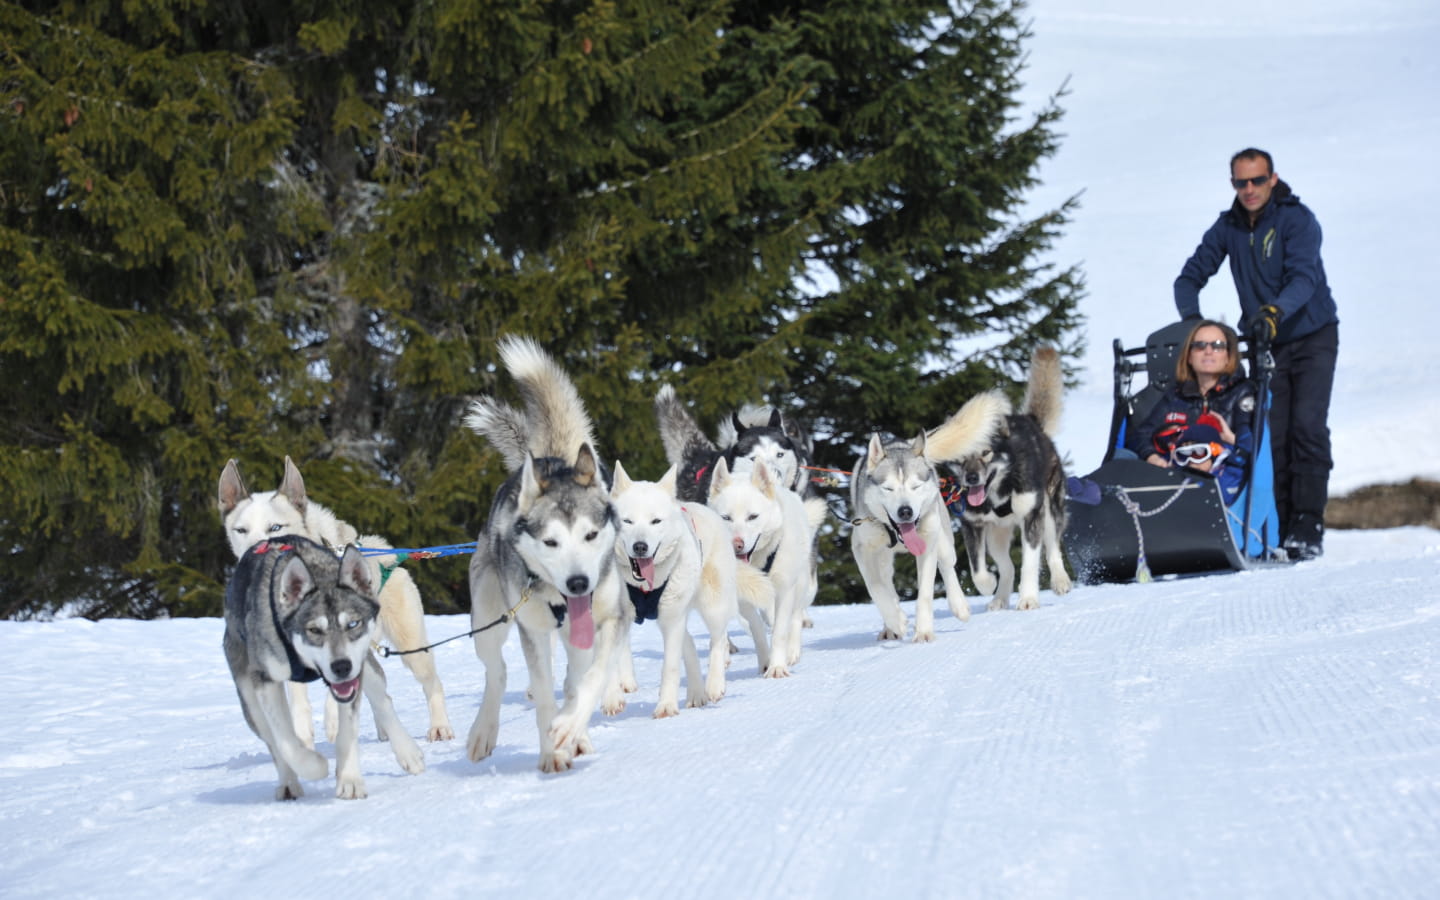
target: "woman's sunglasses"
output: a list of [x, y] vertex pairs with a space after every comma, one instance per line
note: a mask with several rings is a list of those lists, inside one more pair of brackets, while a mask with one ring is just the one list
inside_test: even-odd
[[1191, 352], [1207, 349], [1212, 349], [1218, 352], [1223, 352], [1228, 351], [1229, 345], [1227, 340], [1216, 340], [1214, 341], [1193, 341], [1189, 344]]

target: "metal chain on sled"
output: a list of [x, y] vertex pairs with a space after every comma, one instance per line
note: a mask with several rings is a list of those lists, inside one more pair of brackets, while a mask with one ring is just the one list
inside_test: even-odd
[[1157, 515], [1172, 505], [1190, 485], [1189, 481], [1181, 483], [1163, 503], [1154, 509], [1142, 512], [1137, 502], [1130, 497], [1125, 488], [1117, 485], [1114, 489], [1117, 499], [1125, 510], [1131, 515], [1137, 538], [1138, 549], [1136, 579], [1140, 583], [1148, 583], [1154, 579], [1149, 569], [1145, 551], [1143, 530], [1139, 519]]

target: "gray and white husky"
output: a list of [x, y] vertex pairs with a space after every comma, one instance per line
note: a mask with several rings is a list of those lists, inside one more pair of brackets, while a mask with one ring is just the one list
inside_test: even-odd
[[[688, 707], [699, 707], [723, 698], [730, 646], [726, 628], [738, 614], [749, 624], [761, 672], [769, 666], [768, 642], [762, 614], [770, 615], [774, 602], [774, 587], [766, 576], [734, 556], [729, 528], [715, 511], [700, 503], [679, 503], [675, 496], [676, 468], [670, 468], [658, 482], [632, 480], [617, 461], [611, 495], [618, 522], [615, 551], [637, 622], [655, 618], [662, 632], [663, 656], [659, 696], [653, 715], [658, 719], [679, 713], [678, 687], [682, 657], [686, 671]], [[686, 625], [690, 610], [698, 612], [710, 635], [708, 672], [702, 685], [697, 649]], [[626, 645], [619, 658], [620, 690], [635, 690], [633, 664]], [[604, 711], [615, 715], [624, 707], [618, 694], [605, 698]]]
[[[1065, 475], [1062, 461], [1052, 439], [1062, 420], [1063, 376], [1058, 351], [1043, 345], [1032, 354], [1030, 377], [1020, 413], [1011, 415], [1007, 402], [993, 409], [994, 437], [979, 451], [931, 456], [945, 462], [959, 482], [963, 500], [962, 527], [973, 581], [982, 594], [996, 592], [988, 609], [1007, 609], [1014, 582], [1014, 567], [1010, 550], [1015, 531], [1021, 535], [1020, 610], [1037, 609], [1042, 553], [1049, 570], [1052, 589], [1057, 594], [1068, 593], [1072, 582], [1065, 568], [1060, 541], [1066, 518]], [[986, 564], [986, 553], [994, 559], [999, 572], [998, 583]]]
[[884, 622], [879, 640], [904, 640], [908, 626], [894, 584], [895, 555], [904, 552], [916, 558], [917, 586], [914, 641], [927, 643], [935, 639], [933, 605], [936, 573], [943, 579], [949, 609], [960, 621], [967, 621], [971, 615], [955, 570], [957, 559], [954, 536], [935, 467], [926, 457], [926, 435], [922, 431], [913, 442], [882, 442], [878, 434], [872, 434], [866, 452], [857, 460], [851, 482], [851, 501], [855, 519], [851, 534], [851, 547], [870, 596]]
[[[473, 402], [464, 422], [498, 449], [512, 473], [496, 494], [469, 569], [473, 627], [480, 628], [503, 617], [504, 623], [474, 635], [476, 651], [486, 668], [485, 695], [466, 742], [469, 758], [476, 762], [490, 755], [496, 746], [507, 674], [502, 651], [511, 620], [518, 624], [536, 710], [542, 772], [569, 770], [575, 756], [591, 751], [587, 725], [613, 672], [621, 629], [629, 629], [630, 618], [622, 613], [622, 590], [614, 559], [615, 519], [588, 415], [570, 377], [532, 339], [510, 336], [499, 342], [501, 362], [518, 385], [525, 406], [522, 411], [489, 396]], [[565, 639], [567, 662], [564, 706], [556, 713], [550, 641], [557, 630]]]
[[276, 799], [294, 799], [303, 795], [300, 779], [323, 779], [328, 771], [328, 760], [303, 743], [296, 732], [285, 696], [284, 683], [323, 680], [339, 707], [336, 746], [336, 796], [345, 799], [366, 797], [366, 787], [359, 767], [356, 699], [363, 690], [369, 699], [380, 727], [387, 733], [398, 761], [407, 772], [418, 773], [425, 769], [420, 748], [403, 729], [386, 694], [384, 672], [369, 649], [380, 609], [374, 585], [363, 555], [351, 545], [338, 560], [334, 551], [296, 535], [275, 535], [244, 551], [227, 585], [223, 647], [247, 724], [269, 747], [279, 778]]
[[[218, 482], [218, 503], [228, 543], [237, 560], [254, 544], [281, 534], [298, 535], [337, 551], [350, 544], [369, 549], [391, 548], [389, 542], [376, 535], [362, 535], [327, 508], [309, 498], [299, 468], [286, 455], [283, 478], [277, 490], [253, 493], [246, 488], [235, 459], [230, 460], [223, 469]], [[421, 599], [417, 586], [397, 555], [365, 555], [371, 583], [379, 586], [379, 636], [404, 651], [429, 645]], [[434, 741], [454, 738], [433, 653], [427, 651], [402, 655], [401, 659], [423, 688], [429, 712], [428, 739]], [[307, 746], [314, 743], [313, 716], [305, 685], [293, 685], [290, 692], [291, 711], [295, 719], [295, 729]], [[326, 736], [333, 741], [336, 735], [336, 704], [327, 698], [325, 710]]]

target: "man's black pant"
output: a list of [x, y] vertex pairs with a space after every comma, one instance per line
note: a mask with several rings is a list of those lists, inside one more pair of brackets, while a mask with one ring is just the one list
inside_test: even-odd
[[1328, 418], [1338, 350], [1338, 325], [1332, 324], [1299, 339], [1272, 347], [1276, 365], [1271, 385], [1272, 401], [1269, 420], [1274, 468], [1277, 512], [1286, 536], [1293, 534], [1302, 540], [1319, 542], [1328, 492], [1328, 476], [1333, 465]]

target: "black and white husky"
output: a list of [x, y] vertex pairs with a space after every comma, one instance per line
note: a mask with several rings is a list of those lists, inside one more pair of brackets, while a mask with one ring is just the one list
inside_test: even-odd
[[[1018, 529], [1022, 544], [1019, 609], [1037, 609], [1042, 552], [1049, 571], [1052, 589], [1062, 595], [1072, 587], [1059, 544], [1066, 517], [1065, 478], [1062, 461], [1052, 439], [1061, 422], [1063, 378], [1058, 351], [1042, 345], [1032, 355], [1030, 378], [1020, 413], [996, 405], [994, 437], [980, 452], [942, 456], [959, 483], [963, 501], [962, 526], [973, 581], [982, 594], [996, 591], [988, 609], [1007, 609], [1015, 578], [1010, 549], [1013, 535]], [[999, 570], [998, 586], [986, 563], [987, 552]]]
[[[575, 756], [590, 751], [588, 723], [610, 678], [620, 629], [629, 629], [630, 618], [622, 613], [622, 588], [614, 560], [615, 517], [588, 414], [568, 374], [531, 339], [510, 336], [500, 341], [501, 362], [517, 384], [525, 406], [522, 411], [488, 396], [473, 402], [464, 422], [499, 450], [512, 474], [495, 495], [488, 523], [479, 536], [470, 569], [473, 627], [479, 628], [505, 616], [503, 624], [475, 634], [475, 648], [487, 671], [482, 705], [468, 735], [467, 752], [473, 762], [489, 756], [496, 746], [507, 673], [502, 652], [511, 621], [518, 623], [540, 735], [540, 768], [548, 773], [571, 768]], [[568, 660], [563, 707], [556, 712], [550, 639], [558, 631], [564, 640]]]
[[776, 482], [804, 497], [808, 496], [809, 481], [805, 476], [812, 452], [811, 442], [804, 429], [771, 407], [745, 406], [719, 429], [718, 445], [702, 431], [679, 400], [672, 386], [667, 384], [658, 390], [654, 401], [658, 425], [668, 461], [677, 469], [677, 496], [683, 501], [706, 503], [717, 461], [724, 459], [731, 474], [746, 474], [754, 463], [765, 462]]
[[340, 559], [332, 550], [297, 535], [274, 535], [244, 551], [226, 587], [223, 647], [247, 724], [268, 746], [279, 777], [276, 799], [296, 799], [303, 795], [300, 779], [319, 780], [328, 774], [328, 761], [304, 743], [295, 729], [286, 699], [285, 683], [323, 680], [339, 708], [336, 742], [336, 797], [349, 799], [367, 796], [358, 758], [357, 697], [364, 692], [403, 769], [413, 774], [424, 770], [422, 751], [401, 725], [385, 690], [384, 672], [368, 646], [378, 626], [379, 601], [365, 558], [351, 545]]

